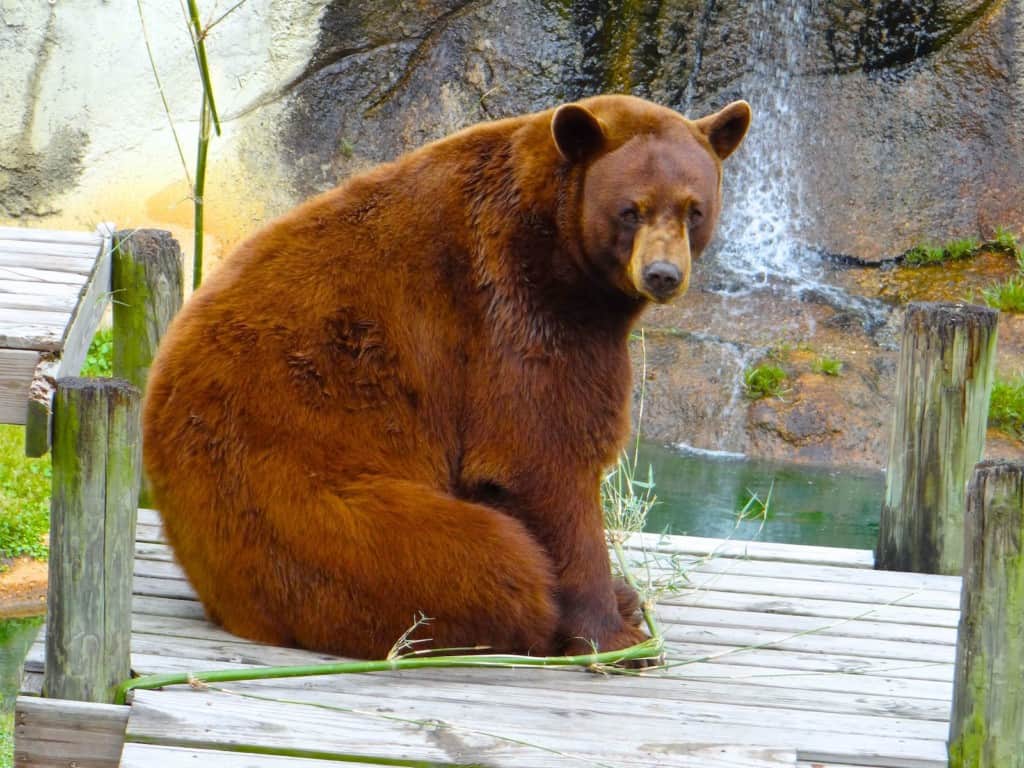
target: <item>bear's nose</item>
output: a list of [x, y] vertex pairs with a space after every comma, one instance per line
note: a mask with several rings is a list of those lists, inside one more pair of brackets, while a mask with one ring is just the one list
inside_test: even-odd
[[679, 287], [681, 280], [681, 273], [678, 267], [668, 261], [656, 261], [646, 266], [642, 273], [645, 288], [652, 294], [658, 297], [665, 297], [670, 295]]

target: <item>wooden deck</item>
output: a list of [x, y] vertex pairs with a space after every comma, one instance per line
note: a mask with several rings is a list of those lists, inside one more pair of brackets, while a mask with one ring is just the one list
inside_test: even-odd
[[0, 423], [25, 424], [38, 435], [29, 439], [28, 448], [32, 455], [41, 455], [48, 447], [47, 429], [52, 383], [57, 377], [77, 374], [85, 358], [89, 344], [109, 300], [110, 284], [112, 225], [102, 225], [94, 232], [80, 232], [0, 227]]
[[[128, 708], [20, 698], [16, 734], [19, 765], [35, 765], [32, 750], [66, 741], [68, 727], [93, 736], [116, 760], [121, 732], [127, 737], [119, 765], [135, 768], [174, 768], [200, 765], [221, 768], [324, 768], [341, 760], [384, 765], [572, 766], [669, 766], [681, 768], [844, 768], [848, 766], [944, 767], [960, 594], [960, 578], [872, 571], [871, 552], [644, 535], [631, 542], [630, 555], [656, 578], [666, 577], [670, 559], [685, 570], [686, 584], [661, 598], [658, 611], [668, 642], [669, 669], [637, 676], [601, 675], [578, 669], [442, 669], [291, 679], [137, 691]], [[134, 670], [141, 674], [253, 666], [306, 664], [331, 657], [245, 642], [208, 623], [163, 540], [157, 513], [140, 509], [136, 551], [132, 650]], [[27, 657], [25, 694], [39, 692], [44, 654], [41, 637]]]

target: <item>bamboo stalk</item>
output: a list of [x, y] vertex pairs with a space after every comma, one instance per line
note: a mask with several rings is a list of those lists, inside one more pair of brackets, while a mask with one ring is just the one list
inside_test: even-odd
[[136, 689], [147, 690], [174, 685], [194, 685], [198, 683], [217, 683], [310, 676], [379, 672], [427, 668], [472, 667], [488, 668], [518, 666], [529, 667], [611, 666], [629, 660], [659, 658], [662, 652], [662, 640], [660, 636], [622, 650], [572, 656], [537, 657], [513, 655], [465, 655], [420, 657], [407, 655], [387, 660], [354, 661], [301, 666], [272, 667], [242, 670], [214, 670], [191, 673], [165, 673], [126, 680], [116, 687], [114, 703], [125, 704], [129, 692]]
[[220, 121], [217, 113], [206, 53], [205, 44], [206, 30], [203, 29], [199, 16], [196, 0], [187, 0], [189, 14], [194, 33], [195, 52], [204, 90], [204, 97], [208, 102], [209, 108], [216, 134], [221, 135]]
[[205, 90], [202, 101], [200, 120], [200, 129], [197, 147], [197, 161], [195, 179], [193, 190], [194, 220], [194, 243], [192, 288], [197, 289], [201, 283], [203, 270], [204, 203], [207, 158], [210, 136], [210, 123], [211, 111]]

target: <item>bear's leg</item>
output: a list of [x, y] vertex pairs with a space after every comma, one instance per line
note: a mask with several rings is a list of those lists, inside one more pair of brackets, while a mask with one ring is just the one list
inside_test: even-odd
[[[383, 658], [421, 615], [430, 619], [410, 634], [411, 649], [475, 648], [542, 655], [554, 653], [557, 622], [556, 583], [548, 556], [520, 522], [488, 506], [464, 502], [422, 484], [373, 476], [336, 491], [266, 496], [263, 512], [271, 549], [263, 555], [269, 567], [261, 585], [265, 595], [259, 613], [271, 606], [280, 618], [283, 640], [302, 647], [363, 658]], [[225, 593], [213, 611], [230, 631], [245, 631], [255, 608]]]

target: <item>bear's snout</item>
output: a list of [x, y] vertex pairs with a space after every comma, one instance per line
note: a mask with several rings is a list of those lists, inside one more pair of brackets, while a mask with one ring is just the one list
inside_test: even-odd
[[642, 275], [645, 290], [658, 300], [665, 300], [672, 297], [679, 287], [682, 279], [681, 271], [677, 266], [667, 261], [659, 260], [647, 265], [643, 270]]

